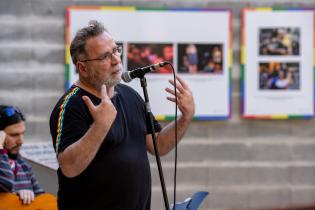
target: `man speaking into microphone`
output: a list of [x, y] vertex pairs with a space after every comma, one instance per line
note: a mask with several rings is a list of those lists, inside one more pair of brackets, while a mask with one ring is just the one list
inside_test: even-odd
[[[149, 210], [151, 198], [151, 180], [150, 169], [147, 152], [154, 153], [150, 127], [150, 122], [146, 122], [145, 103], [138, 93], [128, 86], [120, 84], [122, 74], [121, 47], [117, 46], [113, 38], [100, 22], [91, 21], [88, 25], [77, 32], [71, 43], [70, 50], [71, 56], [79, 76], [79, 80], [60, 98], [51, 114], [50, 121], [50, 128], [53, 142], [59, 164], [58, 175], [59, 182], [58, 199], [58, 210], [70, 209], [93, 210], [99, 209], [106, 210]], [[195, 112], [195, 107], [192, 94], [187, 85], [181, 78], [177, 77], [176, 85], [178, 90], [177, 99], [181, 115], [178, 119], [178, 139], [182, 138]], [[173, 122], [162, 128], [155, 119], [154, 126], [157, 133], [157, 145], [161, 155], [167, 154], [175, 145], [175, 127]], [[174, 103], [175, 95], [172, 87], [174, 83], [170, 81], [171, 86], [165, 89], [170, 95], [166, 98]]]

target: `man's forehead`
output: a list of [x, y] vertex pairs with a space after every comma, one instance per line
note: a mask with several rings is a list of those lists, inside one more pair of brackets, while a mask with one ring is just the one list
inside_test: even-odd
[[13, 124], [9, 126], [8, 126], [4, 129], [6, 133], [7, 132], [24, 132], [26, 128], [25, 127], [25, 123], [26, 122], [22, 121], [21, 122]]
[[89, 38], [86, 43], [86, 45], [85, 47], [87, 51], [96, 50], [98, 49], [111, 48], [115, 45], [115, 42], [113, 38], [109, 33], [105, 32], [103, 32], [103, 33], [97, 36]]

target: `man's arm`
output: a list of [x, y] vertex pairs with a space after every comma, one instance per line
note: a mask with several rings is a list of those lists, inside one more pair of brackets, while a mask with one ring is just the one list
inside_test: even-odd
[[[177, 129], [178, 141], [180, 141], [184, 135], [184, 134], [188, 127], [194, 115], [195, 111], [195, 106], [193, 96], [187, 84], [178, 76], [176, 76], [177, 97], [178, 107], [182, 114], [177, 121]], [[165, 127], [158, 133], [157, 137], [157, 141], [158, 149], [161, 156], [166, 154], [175, 147], [175, 120]], [[151, 134], [146, 136], [147, 146], [147, 150], [152, 154], [154, 154], [154, 149]], [[164, 89], [173, 96], [166, 98], [175, 103], [175, 93], [173, 89], [168, 88]], [[169, 82], [174, 86], [174, 83], [171, 79]]]
[[8, 192], [12, 192], [14, 185], [14, 176], [10, 166], [8, 157], [7, 152], [5, 149], [0, 149], [0, 191]]
[[95, 106], [87, 96], [83, 96], [83, 99], [87, 106], [93, 118], [94, 122], [84, 136], [74, 143], [66, 148], [65, 150], [58, 154], [58, 161], [61, 169], [64, 175], [68, 177], [74, 177], [78, 175], [84, 171], [88, 166], [94, 158], [98, 150], [106, 136], [110, 128], [116, 117], [117, 112], [114, 106], [109, 98], [107, 94], [106, 86], [104, 84], [102, 87], [101, 97], [102, 101], [98, 106]]

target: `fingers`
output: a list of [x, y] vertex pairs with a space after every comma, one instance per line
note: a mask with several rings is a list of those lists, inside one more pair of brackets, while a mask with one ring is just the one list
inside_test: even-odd
[[30, 204], [30, 193], [29, 195], [28, 191], [24, 191], [24, 195], [23, 202], [25, 204]]
[[[184, 80], [182, 79], [177, 75], [176, 78], [176, 87], [177, 91], [176, 94], [177, 98], [181, 98], [181, 97], [186, 95], [190, 93], [191, 92], [188, 86]], [[175, 95], [175, 91], [169, 88], [164, 89], [169, 93], [173, 95], [174, 97]], [[175, 87], [174, 81], [173, 80], [169, 80], [169, 83]]]
[[167, 101], [168, 100], [172, 102], [176, 102], [176, 99], [172, 97], [167, 97]]
[[[165, 91], [173, 95], [174, 97], [175, 95], [175, 91], [174, 90], [169, 88], [165, 88]], [[178, 98], [180, 97], [180, 93], [177, 91], [176, 93], [178, 94], [176, 94]]]
[[[184, 80], [182, 80], [177, 74], [176, 79], [176, 89], [181, 93], [185, 93], [186, 91], [190, 91], [188, 86]], [[169, 83], [174, 86], [175, 86], [174, 83], [174, 81], [173, 80], [169, 80]]]
[[29, 190], [21, 190], [18, 192], [21, 200], [22, 200], [23, 204], [29, 204], [34, 200], [35, 196], [33, 191]]
[[24, 204], [30, 204], [34, 199], [34, 195], [33, 191], [29, 190], [25, 190], [25, 196], [26, 194]]
[[[88, 96], [83, 96], [82, 98], [87, 106], [90, 112], [93, 113], [95, 112], [96, 108], [96, 107]], [[110, 101], [110, 100], [107, 94], [107, 89], [105, 85], [102, 85], [101, 90], [101, 98], [102, 102], [106, 101]]]
[[[187, 84], [178, 76], [176, 76], [176, 93], [174, 89], [175, 88], [165, 88], [166, 92], [170, 93], [172, 95], [167, 97], [167, 101], [168, 100], [172, 102], [177, 102], [178, 106], [178, 107], [182, 113], [182, 116], [189, 121], [191, 120], [195, 112], [195, 106], [193, 96]], [[174, 86], [175, 86], [174, 81], [170, 80], [169, 79], [170, 84]]]
[[[180, 83], [176, 81], [176, 88], [179, 92], [183, 93], [185, 90]], [[175, 87], [174, 82], [173, 80], [169, 80], [169, 82], [172, 86], [173, 84], [173, 87]]]
[[[176, 76], [176, 86], [179, 88], [177, 89], [185, 90], [183, 89], [189, 90], [189, 88], [187, 84], [182, 78], [177, 75]], [[173, 80], [169, 80], [169, 81], [174, 87], [174, 82]]]
[[176, 78], [184, 89], [189, 89], [189, 88], [187, 84], [182, 78], [177, 75], [176, 74]]
[[107, 100], [109, 100], [109, 98], [107, 94], [107, 89], [106, 85], [103, 84], [101, 88], [101, 97], [102, 101]]
[[26, 204], [26, 194], [25, 190], [20, 190], [19, 192], [19, 196], [22, 201], [23, 204]]
[[35, 195], [33, 191], [31, 191], [31, 202], [34, 201], [35, 197]]

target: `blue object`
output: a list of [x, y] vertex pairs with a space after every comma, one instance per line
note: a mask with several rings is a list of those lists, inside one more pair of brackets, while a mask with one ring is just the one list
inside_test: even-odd
[[[179, 202], [175, 204], [175, 210], [197, 210], [200, 205], [204, 199], [209, 193], [207, 192], [202, 191], [195, 193], [190, 199], [190, 197], [186, 199], [182, 202]], [[171, 209], [172, 210], [174, 210], [172, 204]]]

